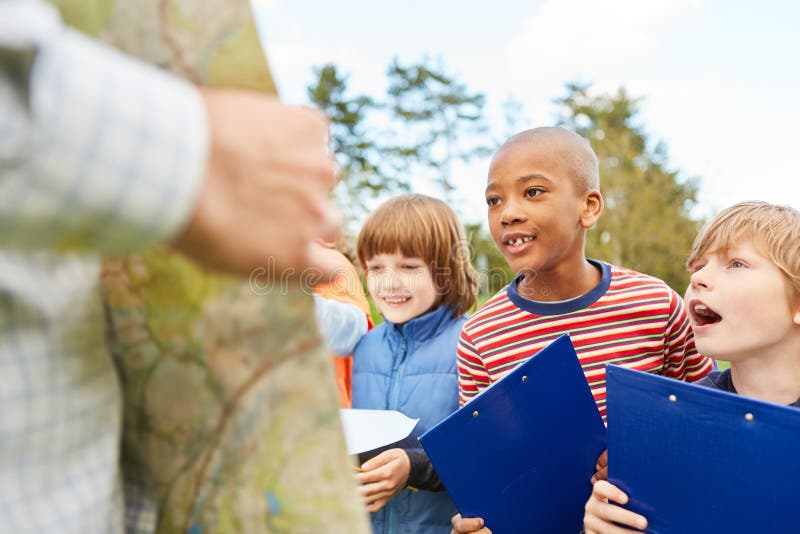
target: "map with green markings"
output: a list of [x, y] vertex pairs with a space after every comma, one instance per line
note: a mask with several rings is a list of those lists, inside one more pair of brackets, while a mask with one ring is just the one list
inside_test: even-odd
[[[353, 459], [347, 455], [339, 418], [338, 401], [330, 361], [315, 327], [312, 297], [298, 287], [279, 288], [263, 296], [245, 282], [207, 273], [174, 252], [162, 248], [117, 260], [105, 260], [102, 282], [111, 326], [110, 337], [122, 380], [125, 397], [125, 424], [123, 451], [127, 471], [147, 479], [158, 508], [158, 533], [368, 533], [368, 522], [353, 479]], [[202, 85], [247, 88], [267, 92], [275, 91], [259, 42], [249, 5], [242, 0], [56, 0], [66, 22], [126, 52]]]

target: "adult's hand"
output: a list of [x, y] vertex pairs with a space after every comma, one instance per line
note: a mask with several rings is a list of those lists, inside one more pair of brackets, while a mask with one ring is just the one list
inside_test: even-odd
[[173, 243], [176, 248], [206, 267], [245, 276], [257, 268], [266, 268], [269, 277], [278, 278], [292, 269], [297, 275], [310, 264], [310, 243], [317, 238], [332, 238], [339, 230], [341, 219], [326, 199], [336, 180], [336, 163], [328, 148], [328, 122], [321, 113], [309, 108], [285, 105], [274, 98], [247, 91], [200, 89], [207, 109], [210, 134], [209, 157], [204, 181], [187, 228]]

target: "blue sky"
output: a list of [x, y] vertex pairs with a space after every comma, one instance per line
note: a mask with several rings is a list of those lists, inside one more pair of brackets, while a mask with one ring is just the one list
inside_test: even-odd
[[[487, 116], [500, 124], [500, 105], [510, 95], [524, 103], [524, 127], [552, 124], [555, 110], [552, 99], [562, 95], [565, 81], [591, 82], [597, 92], [615, 91], [622, 84], [632, 95], [644, 97], [640, 119], [652, 139], [667, 143], [671, 163], [686, 176], [698, 176], [701, 186], [701, 213], [708, 214], [741, 200], [760, 199], [800, 206], [800, 173], [794, 159], [798, 150], [800, 75], [797, 58], [800, 35], [793, 27], [800, 19], [800, 3], [784, 0], [756, 3], [737, 0], [681, 0], [661, 1], [627, 0], [547, 0], [541, 1], [407, 0], [403, 2], [360, 1], [252, 0], [267, 52], [281, 94], [288, 102], [305, 102], [305, 87], [312, 79], [311, 66], [331, 61], [350, 74], [351, 87], [358, 91], [383, 94], [386, 66], [395, 55], [405, 62], [417, 61], [425, 54], [443, 60], [449, 71], [488, 96]], [[484, 219], [483, 190], [488, 159], [456, 169], [459, 211], [467, 223]]]

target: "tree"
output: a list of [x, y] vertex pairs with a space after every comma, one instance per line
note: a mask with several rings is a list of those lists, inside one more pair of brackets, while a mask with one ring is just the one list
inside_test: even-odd
[[316, 81], [307, 88], [310, 101], [323, 110], [331, 120], [332, 144], [342, 169], [341, 182], [335, 191], [336, 199], [351, 221], [360, 217], [367, 211], [371, 200], [409, 190], [414, 178], [438, 185], [445, 199], [454, 188], [451, 174], [454, 161], [468, 161], [489, 152], [484, 140], [486, 127], [483, 116], [484, 96], [471, 91], [455, 77], [445, 74], [442, 65], [433, 66], [428, 58], [417, 63], [404, 65], [394, 58], [387, 71], [388, 90], [384, 98], [350, 94], [347, 76], [340, 73], [335, 65], [330, 64], [314, 69]]
[[491, 150], [484, 141], [488, 129], [483, 118], [485, 98], [483, 94], [470, 92], [465, 84], [446, 74], [442, 64], [434, 67], [427, 57], [417, 64], [403, 65], [395, 58], [390, 65], [387, 73], [389, 82], [387, 106], [394, 122], [402, 126], [402, 135], [395, 135], [394, 140], [398, 143], [386, 147], [385, 154], [395, 169], [411, 172], [420, 171], [439, 184], [445, 196], [454, 190], [451, 173], [454, 161], [468, 162], [474, 158], [487, 155]]
[[317, 81], [307, 88], [309, 100], [321, 109], [330, 118], [332, 147], [337, 157], [341, 169], [340, 182], [334, 193], [338, 204], [345, 212], [349, 219], [356, 218], [367, 210], [366, 203], [386, 191], [404, 190], [408, 188], [407, 182], [381, 172], [380, 167], [382, 152], [375, 142], [375, 133], [367, 125], [367, 118], [379, 108], [373, 98], [366, 95], [349, 96], [346, 76], [340, 75], [335, 65], [328, 64], [313, 70]]
[[696, 179], [683, 179], [678, 172], [670, 168], [666, 146], [660, 142], [651, 149], [649, 139], [643, 128], [635, 123], [639, 103], [621, 87], [614, 95], [590, 95], [588, 86], [567, 84], [567, 95], [557, 100], [562, 107], [560, 123], [589, 140], [599, 159], [602, 192], [606, 208], [595, 228], [587, 234], [587, 254], [659, 277], [682, 295], [688, 282], [688, 275], [684, 265], [693, 240], [699, 228], [699, 222], [691, 217], [691, 209], [696, 205], [697, 189]]

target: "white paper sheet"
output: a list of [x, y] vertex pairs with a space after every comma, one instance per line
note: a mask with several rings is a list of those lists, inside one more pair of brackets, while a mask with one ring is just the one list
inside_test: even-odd
[[410, 418], [398, 411], [390, 410], [340, 409], [340, 413], [349, 454], [357, 454], [396, 442], [408, 436], [419, 420]]

